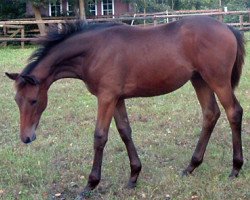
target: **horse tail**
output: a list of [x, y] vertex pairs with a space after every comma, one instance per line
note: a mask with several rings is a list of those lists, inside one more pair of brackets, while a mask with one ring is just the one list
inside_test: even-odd
[[237, 50], [236, 59], [232, 70], [231, 81], [232, 88], [235, 89], [235, 87], [239, 84], [240, 76], [241, 78], [242, 68], [244, 63], [245, 53], [245, 44], [244, 35], [238, 30], [237, 30], [231, 26], [228, 26], [230, 30], [231, 30], [235, 37], [237, 41]]

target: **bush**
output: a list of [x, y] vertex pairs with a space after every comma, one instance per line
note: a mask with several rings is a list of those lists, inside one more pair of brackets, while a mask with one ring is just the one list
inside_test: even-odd
[[3, 0], [1, 1], [0, 2], [0, 20], [5, 20], [10, 19], [21, 18], [25, 17], [26, 7], [26, 3], [21, 3], [18, 1]]

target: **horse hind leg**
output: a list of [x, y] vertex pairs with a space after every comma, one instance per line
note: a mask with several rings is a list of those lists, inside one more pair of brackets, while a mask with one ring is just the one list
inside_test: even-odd
[[198, 99], [202, 109], [203, 118], [202, 129], [200, 135], [200, 137], [197, 144], [191, 160], [189, 164], [185, 170], [183, 171], [183, 175], [187, 175], [193, 172], [193, 170], [199, 166], [202, 163], [205, 151], [211, 135], [217, 121], [220, 115], [220, 111], [217, 103], [215, 97], [214, 93], [207, 84], [200, 76], [196, 76], [195, 78], [191, 79], [192, 84], [195, 89]]
[[243, 110], [241, 106], [236, 98], [234, 94], [233, 87], [231, 84], [231, 77], [232, 75], [230, 70], [225, 67], [218, 67], [221, 66], [230, 66], [230, 62], [228, 61], [227, 65], [217, 65], [217, 69], [216, 73], [204, 73], [202, 76], [217, 96], [225, 111], [230, 125], [232, 134], [233, 152], [233, 168], [230, 177], [237, 177], [241, 168], [243, 164], [243, 160], [242, 143], [241, 138], [242, 120]]
[[231, 172], [230, 177], [237, 177], [241, 168], [243, 164], [243, 158], [242, 145], [241, 136], [242, 122], [243, 110], [241, 106], [235, 96], [232, 88], [231, 85], [227, 85], [216, 90], [215, 91], [221, 103], [225, 110], [228, 120], [229, 121], [232, 133], [233, 153], [233, 167]]
[[136, 184], [139, 174], [141, 170], [141, 163], [139, 158], [134, 144], [132, 138], [131, 134], [132, 132], [129, 122], [127, 114], [124, 100], [121, 100], [117, 103], [114, 115], [116, 126], [121, 137], [126, 147], [128, 154], [130, 162], [130, 166], [131, 170], [130, 178], [127, 187], [129, 188], [133, 188], [137, 185]]

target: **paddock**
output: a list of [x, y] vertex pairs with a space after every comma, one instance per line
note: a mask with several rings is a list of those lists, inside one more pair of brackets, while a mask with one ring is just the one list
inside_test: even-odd
[[[103, 178], [98, 188], [90, 195], [90, 199], [168, 199], [216, 199], [250, 199], [250, 179], [250, 104], [250, 72], [249, 68], [250, 60], [249, 53], [250, 47], [248, 42], [246, 48], [247, 52], [246, 61], [239, 86], [236, 90], [236, 94], [244, 110], [242, 139], [245, 158], [245, 163], [239, 177], [231, 181], [227, 179], [230, 171], [232, 151], [230, 129], [224, 112], [223, 112], [210, 141], [202, 166], [196, 170], [192, 176], [181, 178], [181, 171], [189, 161], [198, 139], [201, 122], [201, 113], [195, 93], [190, 83], [173, 93], [157, 97], [132, 99], [126, 101], [133, 131], [133, 138], [143, 165], [143, 169], [136, 190], [129, 190], [124, 188], [129, 174], [129, 166], [125, 148], [117, 133], [114, 122], [112, 122], [108, 142], [104, 154]], [[59, 81], [53, 85], [50, 91], [49, 105], [43, 116], [40, 128], [37, 135], [39, 139], [29, 146], [21, 144], [18, 134], [18, 128], [19, 118], [18, 109], [14, 101], [10, 101], [14, 96], [12, 83], [2, 74], [6, 71], [20, 71], [26, 63], [26, 60], [35, 47], [29, 47], [22, 49], [15, 47], [0, 48], [1, 58], [0, 62], [1, 70], [0, 104], [1, 108], [0, 123], [0, 144], [1, 148], [0, 155], [0, 198], [5, 199], [73, 199], [85, 183], [92, 164], [94, 123], [96, 119], [96, 99], [88, 92], [80, 81], [65, 80]], [[64, 94], [61, 98], [57, 98], [60, 94]]]

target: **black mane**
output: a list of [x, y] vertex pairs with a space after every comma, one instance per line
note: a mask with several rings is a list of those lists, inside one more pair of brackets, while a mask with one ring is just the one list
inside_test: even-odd
[[90, 31], [103, 29], [108, 28], [114, 26], [123, 25], [120, 23], [91, 23], [89, 24], [82, 21], [78, 21], [74, 22], [69, 22], [62, 24], [62, 25], [61, 29], [58, 29], [58, 26], [52, 26], [49, 30], [46, 36], [41, 37], [35, 42], [41, 46], [31, 55], [29, 59], [28, 58], [29, 63], [25, 68], [22, 73], [22, 75], [25, 75], [30, 73], [37, 65], [47, 54], [51, 48], [68, 38], [76, 34], [80, 33], [84, 33]]

